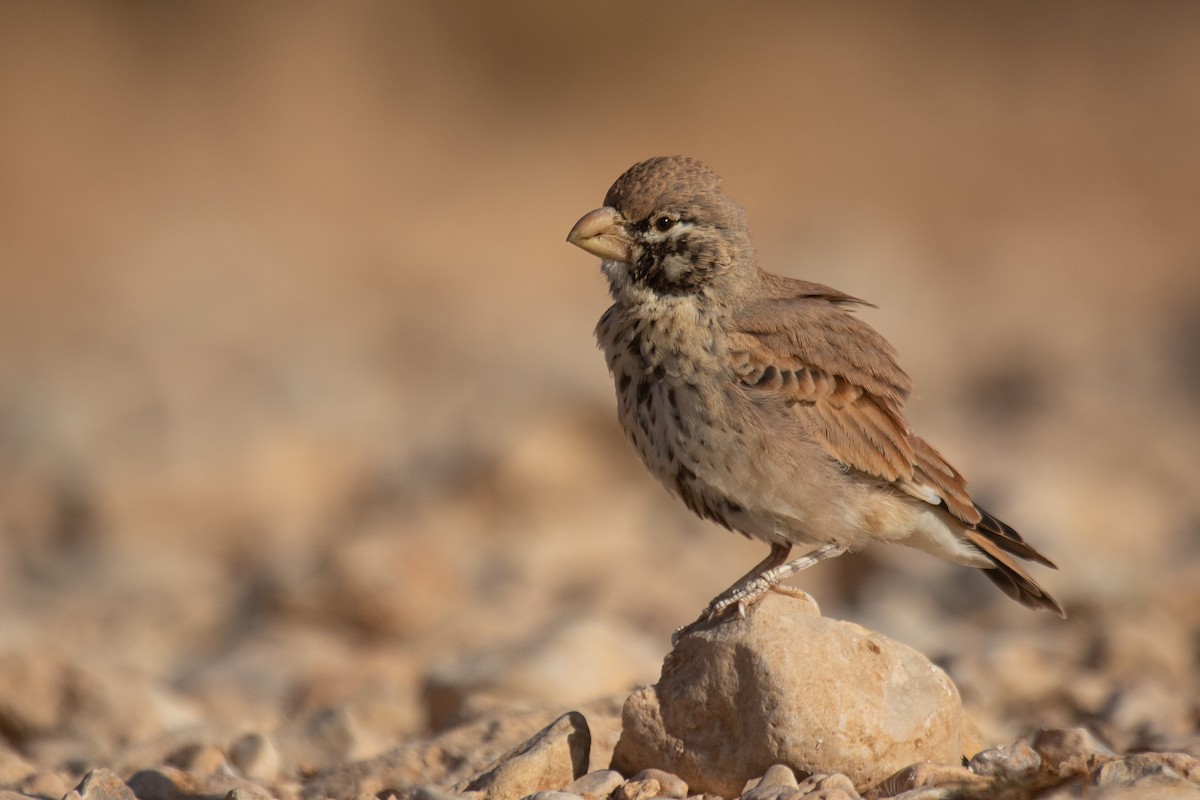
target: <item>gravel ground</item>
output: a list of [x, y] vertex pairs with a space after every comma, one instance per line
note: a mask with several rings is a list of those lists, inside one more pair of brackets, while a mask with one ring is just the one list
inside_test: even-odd
[[[879, 305], [863, 314], [896, 345], [920, 389], [908, 408], [915, 427], [967, 474], [981, 503], [1013, 524], [1061, 567], [1037, 576], [1070, 612], [1066, 622], [1017, 607], [975, 573], [886, 546], [824, 564], [797, 580], [831, 617], [853, 621], [925, 653], [955, 681], [982, 747], [1037, 752], [1039, 767], [1002, 771], [1012, 797], [1078, 792], [1185, 791], [1200, 752], [1200, 273], [1199, 7], [1186, 3], [894, 4], [579, 8], [547, 1], [472, 7], [430, 4], [5, 4], [0, 10], [0, 737], [0, 787], [58, 799], [92, 776], [80, 795], [321, 797], [350, 791], [346, 770], [390, 762], [392, 784], [354, 783], [353, 793], [447, 791], [572, 709], [587, 718], [591, 772], [607, 768], [625, 696], [658, 678], [671, 633], [766, 551], [690, 516], [644, 474], [618, 432], [609, 382], [590, 332], [607, 299], [594, 262], [562, 239], [626, 166], [652, 154], [685, 153], [706, 159], [747, 209], [765, 267], [829, 284]], [[668, 796], [679, 788], [661, 774], [611, 785], [621, 800]], [[777, 771], [766, 784], [798, 792], [845, 791], [835, 785]], [[911, 779], [903, 791], [950, 791], [941, 776]]]

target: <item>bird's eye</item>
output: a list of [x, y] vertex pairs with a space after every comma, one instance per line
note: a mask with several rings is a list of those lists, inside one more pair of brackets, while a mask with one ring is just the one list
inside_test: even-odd
[[653, 225], [656, 230], [660, 232], [665, 232], [671, 229], [676, 224], [677, 220], [667, 215], [661, 215], [654, 219]]

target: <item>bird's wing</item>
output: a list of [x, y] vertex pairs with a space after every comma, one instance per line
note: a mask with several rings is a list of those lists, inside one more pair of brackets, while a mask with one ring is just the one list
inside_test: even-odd
[[850, 468], [891, 483], [899, 489], [936, 506], [944, 504], [950, 513], [972, 527], [982, 519], [966, 489], [966, 481], [937, 451], [912, 432], [900, 407], [911, 391], [911, 379], [897, 366], [895, 351], [885, 339], [845, 308], [856, 299], [813, 284], [796, 284], [805, 290], [802, 295], [764, 300], [736, 315], [730, 343], [734, 372], [746, 392], [797, 417], [836, 460]]

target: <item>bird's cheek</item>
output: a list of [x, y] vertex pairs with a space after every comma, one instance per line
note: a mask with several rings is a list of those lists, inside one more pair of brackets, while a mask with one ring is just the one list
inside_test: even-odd
[[677, 284], [683, 281], [685, 277], [692, 267], [691, 261], [679, 254], [674, 254], [666, 257], [662, 262], [661, 269], [665, 279], [668, 284]]

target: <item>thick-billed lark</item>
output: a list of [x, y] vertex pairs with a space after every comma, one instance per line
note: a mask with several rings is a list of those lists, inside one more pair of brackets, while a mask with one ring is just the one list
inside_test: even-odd
[[[1018, 558], [1054, 566], [1013, 529], [974, 504], [961, 474], [908, 426], [901, 408], [912, 387], [889, 342], [851, 312], [864, 301], [819, 284], [776, 276], [759, 268], [742, 209], [719, 189], [719, 178], [697, 159], [659, 156], [632, 166], [612, 184], [602, 206], [580, 218], [566, 240], [599, 258], [614, 302], [597, 324], [596, 334], [615, 382], [620, 423], [647, 469], [695, 514], [770, 545], [770, 555], [710, 603], [698, 621], [716, 618], [732, 606], [740, 611], [782, 579], [823, 560], [877, 541], [902, 543], [960, 564], [980, 568], [1008, 596], [1027, 606], [1064, 614], [1060, 606], [1017, 562]], [[801, 559], [788, 561], [794, 545], [809, 550]]]

